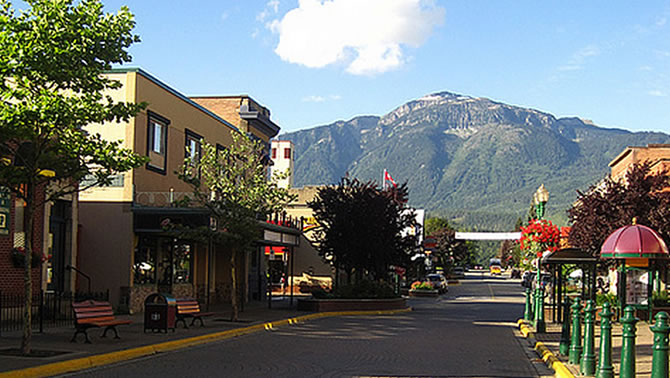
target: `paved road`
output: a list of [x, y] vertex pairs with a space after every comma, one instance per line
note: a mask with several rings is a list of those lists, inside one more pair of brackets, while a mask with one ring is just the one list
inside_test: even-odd
[[414, 311], [400, 315], [326, 318], [184, 350], [84, 372], [76, 376], [114, 377], [143, 375], [153, 377], [192, 376], [267, 377], [415, 376], [468, 377], [531, 377], [548, 374], [546, 370], [536, 370], [540, 364], [531, 364], [527, 349], [515, 333], [515, 321], [523, 311], [523, 300], [518, 282], [471, 273], [459, 286], [452, 286], [448, 293], [438, 298], [424, 298], [411, 300]]

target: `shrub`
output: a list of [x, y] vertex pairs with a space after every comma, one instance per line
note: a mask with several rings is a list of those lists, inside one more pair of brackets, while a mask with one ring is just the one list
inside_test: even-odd
[[319, 299], [376, 299], [397, 298], [398, 296], [393, 289], [393, 288], [386, 283], [366, 280], [362, 280], [353, 284], [341, 286], [330, 292], [323, 289], [315, 289], [312, 293], [312, 297]]
[[604, 294], [596, 294], [596, 304], [597, 306], [601, 306], [606, 302], [613, 306], [616, 306], [618, 302], [618, 298], [617, 295], [611, 293], [608, 293]]

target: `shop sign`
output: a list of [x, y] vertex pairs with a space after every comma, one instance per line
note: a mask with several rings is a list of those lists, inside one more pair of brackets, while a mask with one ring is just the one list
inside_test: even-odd
[[0, 235], [8, 235], [9, 233], [10, 216], [11, 196], [10, 191], [4, 187], [0, 187]]

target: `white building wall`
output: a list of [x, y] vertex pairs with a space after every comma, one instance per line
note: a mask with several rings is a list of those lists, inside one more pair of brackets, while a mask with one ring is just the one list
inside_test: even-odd
[[289, 174], [287, 178], [278, 181], [278, 186], [284, 188], [291, 188], [293, 185], [294, 159], [294, 144], [290, 141], [273, 140], [271, 143], [271, 156], [273, 163], [271, 170], [273, 176], [277, 174], [285, 172], [288, 170]]

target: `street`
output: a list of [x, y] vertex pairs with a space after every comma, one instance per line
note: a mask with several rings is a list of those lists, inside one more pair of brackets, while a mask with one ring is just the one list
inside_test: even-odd
[[405, 376], [478, 377], [529, 377], [551, 374], [536, 364], [532, 364], [524, 342], [515, 335], [515, 322], [523, 313], [523, 298], [518, 280], [510, 280], [500, 277], [491, 278], [485, 273], [468, 273], [468, 277], [459, 284], [450, 286], [449, 292], [437, 298], [419, 298], [408, 301], [415, 311], [389, 316], [357, 316], [325, 318], [196, 347], [78, 373], [74, 376], [116, 377], [141, 375], [154, 377], [183, 376], [276, 377]]

